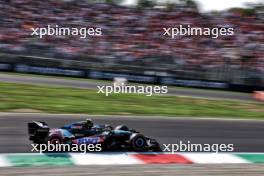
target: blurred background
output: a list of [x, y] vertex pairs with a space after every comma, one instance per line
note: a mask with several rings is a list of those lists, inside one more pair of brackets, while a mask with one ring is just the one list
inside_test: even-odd
[[[215, 8], [209, 9], [200, 1], [185, 0], [173, 1], [157, 1], [143, 0], [133, 1], [95, 0], [49, 0], [45, 1], [25, 0], [2, 0], [0, 4], [1, 8], [0, 17], [0, 63], [5, 64], [25, 64], [32, 66], [51, 67], [84, 70], [116, 71], [122, 73], [158, 76], [158, 80], [151, 82], [190, 86], [192, 83], [180, 82], [176, 80], [200, 80], [221, 82], [239, 85], [239, 91], [248, 90], [248, 86], [258, 86], [260, 90], [264, 85], [264, 6], [260, 1], [239, 7], [232, 7], [218, 11], [216, 7], [222, 7], [216, 3]], [[216, 39], [206, 36], [179, 37], [175, 39], [169, 39], [162, 36], [164, 27], [176, 27], [180, 25], [189, 24], [193, 27], [233, 27], [235, 32], [233, 36], [222, 36]], [[64, 27], [102, 27], [103, 36], [89, 37], [84, 39], [74, 36], [46, 36], [40, 40], [38, 36], [31, 36], [31, 27], [47, 27], [47, 25], [58, 25]], [[21, 69], [12, 66], [12, 71], [38, 72], [28, 67]], [[88, 77], [95, 78], [105, 78], [101, 72], [88, 73]], [[11, 65], [2, 65], [0, 69], [4, 70], [11, 69]], [[222, 88], [226, 86], [211, 86], [211, 87]], [[125, 6], [121, 4], [130, 4], [130, 6]], [[177, 79], [167, 79], [176, 77]]]
[[[29, 151], [29, 144], [26, 126], [21, 125], [33, 120], [41, 120], [46, 122], [52, 127], [58, 127], [85, 117], [57, 115], [54, 113], [73, 114], [88, 114], [99, 123], [125, 124], [148, 135], [152, 136], [162, 143], [171, 143], [179, 139], [186, 141], [191, 140], [195, 143], [235, 143], [235, 151], [256, 152], [263, 152], [264, 146], [263, 135], [264, 127], [263, 122], [218, 121], [214, 120], [201, 121], [187, 118], [194, 117], [211, 118], [215, 117], [259, 119], [264, 119], [264, 103], [253, 99], [264, 101], [264, 1], [228, 0], [215, 1], [211, 0], [169, 0], [165, 1], [137, 0], [30, 0], [0, 0], [0, 112], [11, 112], [11, 115], [2, 114], [0, 126], [0, 141], [5, 141], [0, 144], [0, 152], [22, 152]], [[170, 85], [168, 95], [154, 95], [150, 97], [137, 94], [112, 94], [107, 97], [103, 94], [98, 94], [98, 85], [111, 85], [114, 78], [124, 78], [128, 84], [141, 83]], [[234, 36], [220, 36], [216, 40], [209, 36], [178, 36], [173, 40], [163, 35], [163, 28], [176, 27], [180, 25], [188, 25], [192, 27], [211, 28], [218, 28], [227, 27], [234, 28]], [[32, 28], [48, 27], [47, 25], [65, 27], [90, 28], [102, 28], [102, 36], [89, 36], [83, 39], [77, 36], [45, 36], [41, 39], [37, 36], [31, 36]], [[178, 117], [184, 118], [167, 119], [163, 116]], [[34, 75], [31, 73], [49, 75], [53, 76]], [[187, 88], [185, 87], [197, 87], [208, 89]], [[36, 115], [43, 112], [52, 114]], [[158, 115], [157, 119], [147, 118]], [[104, 120], [101, 115], [108, 115]], [[69, 78], [57, 76], [69, 76]]]

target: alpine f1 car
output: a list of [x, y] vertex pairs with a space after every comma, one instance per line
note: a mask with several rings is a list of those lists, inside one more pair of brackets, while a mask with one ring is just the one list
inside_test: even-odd
[[102, 125], [96, 124], [95, 126], [90, 119], [85, 120], [87, 121], [82, 121], [66, 125], [60, 128], [50, 128], [45, 122], [35, 121], [28, 123], [28, 128], [29, 138], [33, 143], [38, 144], [47, 144], [48, 142], [52, 144], [101, 144], [103, 150], [114, 150], [121, 151], [119, 150], [134, 151], [160, 151], [160, 146], [158, 142], [154, 139], [147, 137], [136, 131], [130, 129], [124, 125], [120, 125], [114, 128], [109, 125]]

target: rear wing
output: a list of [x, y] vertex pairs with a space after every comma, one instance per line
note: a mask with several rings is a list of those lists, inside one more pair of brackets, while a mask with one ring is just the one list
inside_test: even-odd
[[45, 140], [45, 138], [49, 135], [49, 131], [50, 129], [46, 123], [44, 122], [37, 121], [33, 121], [33, 122], [28, 123], [28, 129], [29, 139], [33, 141], [33, 142]]

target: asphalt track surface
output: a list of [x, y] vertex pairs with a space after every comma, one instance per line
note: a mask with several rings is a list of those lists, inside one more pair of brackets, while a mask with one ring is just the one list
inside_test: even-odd
[[[88, 117], [94, 119], [94, 123], [105, 124], [105, 123], [114, 126], [121, 124], [126, 124], [130, 129], [135, 129], [150, 137], [157, 139], [160, 144], [179, 144], [180, 139], [184, 142], [190, 141], [193, 144], [234, 144], [235, 152], [264, 152], [264, 142], [263, 138], [264, 134], [264, 121], [234, 120], [206, 119], [165, 118], [135, 117], [131, 117], [121, 116], [117, 117], [109, 116], [90, 116]], [[50, 127], [59, 127], [71, 122], [82, 120], [89, 116], [76, 115], [59, 115], [37, 114], [8, 114], [2, 113], [0, 116], [0, 153], [20, 153], [31, 152], [31, 144], [28, 139], [27, 130], [27, 122], [35, 120], [44, 121], [49, 124]]]
[[[134, 117], [118, 116], [120, 117], [104, 116], [88, 116], [93, 118], [96, 123], [108, 123], [114, 126], [120, 124], [125, 124], [140, 131], [145, 134], [155, 138], [161, 143], [176, 143], [180, 140], [189, 140], [193, 143], [233, 143], [236, 147], [236, 151], [257, 152], [264, 152], [263, 134], [264, 126], [264, 121], [252, 121], [242, 120], [244, 121], [232, 120], [189, 119], [179, 118], [175, 119], [165, 118]], [[106, 166], [86, 166], [50, 167], [28, 167], [0, 168], [0, 175], [7, 176], [25, 175], [30, 176], [72, 176], [97, 175], [120, 176], [124, 175], [129, 176], [181, 176], [185, 175], [192, 176], [263, 176], [264, 170], [264, 165], [247, 164], [219, 165], [194, 164], [190, 165], [124, 165]], [[52, 127], [59, 127], [66, 123], [72, 122], [87, 118], [81, 115], [58, 115], [36, 114], [20, 114], [0, 113], [0, 153], [26, 152], [30, 152], [31, 148], [27, 135], [27, 122], [34, 120], [39, 120], [46, 121]]]
[[155, 165], [125, 166], [98, 166], [58, 167], [46, 167], [24, 168], [0, 168], [1, 175], [18, 176], [16, 175], [35, 176], [35, 175], [42, 176], [89, 176], [94, 175], [98, 176], [102, 175], [113, 176], [142, 176], [140, 175], [149, 176], [213, 176], [211, 175], [218, 176], [263, 176], [264, 169], [264, 165], [221, 165], [216, 165]]
[[[22, 83], [24, 84], [43, 85], [47, 85], [65, 87], [69, 87], [87, 89], [96, 89], [98, 90], [97, 86], [100, 85], [111, 85], [111, 83], [103, 82], [99, 82], [81, 79], [80, 80], [76, 79], [66, 79], [62, 77], [49, 77], [26, 75], [12, 74], [0, 73], [0, 82]], [[243, 93], [224, 91], [217, 91], [202, 89], [179, 88], [175, 87], [170, 87], [168, 91], [169, 96], [170, 95], [176, 95], [185, 96], [198, 97], [209, 98], [238, 100], [249, 101], [253, 101], [252, 95], [248, 93]]]

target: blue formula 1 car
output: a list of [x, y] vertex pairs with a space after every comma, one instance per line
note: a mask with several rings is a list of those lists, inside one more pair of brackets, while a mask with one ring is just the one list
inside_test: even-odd
[[161, 151], [159, 143], [154, 139], [145, 136], [134, 130], [129, 129], [126, 125], [120, 125], [114, 128], [109, 125], [103, 125], [93, 124], [92, 120], [86, 119], [87, 120], [66, 125], [60, 128], [54, 128], [50, 129], [48, 125], [44, 122], [35, 121], [28, 123], [28, 128], [29, 138], [33, 143], [38, 144], [44, 144], [48, 143], [55, 144], [101, 144], [103, 150], [130, 151]]

